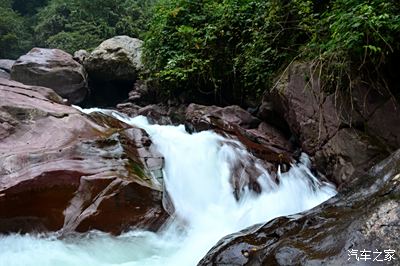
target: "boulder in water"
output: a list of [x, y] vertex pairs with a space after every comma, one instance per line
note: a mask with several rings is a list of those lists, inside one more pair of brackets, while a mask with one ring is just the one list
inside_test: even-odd
[[132, 226], [155, 230], [163, 223], [167, 215], [162, 207], [162, 187], [160, 183], [163, 158], [155, 149], [147, 134], [141, 129], [132, 127], [116, 119], [97, 113], [87, 116], [76, 109], [64, 104], [62, 98], [49, 88], [29, 86], [0, 78], [0, 232], [61, 231], [65, 233], [76, 231], [82, 232], [95, 229], [118, 234]]
[[71, 103], [75, 104], [83, 101], [87, 93], [87, 82], [86, 73], [82, 65], [75, 61], [70, 54], [58, 49], [34, 48], [26, 54], [20, 57], [13, 65], [11, 72], [11, 79], [28, 85], [33, 85], [51, 88], [61, 96], [67, 99]]

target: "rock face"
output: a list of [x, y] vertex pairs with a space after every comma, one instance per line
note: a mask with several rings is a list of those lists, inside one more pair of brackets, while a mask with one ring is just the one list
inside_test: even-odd
[[87, 93], [87, 84], [86, 73], [82, 65], [75, 61], [70, 54], [58, 49], [53, 49], [33, 48], [32, 50], [18, 59], [13, 66], [11, 72], [11, 79], [28, 85], [44, 86], [45, 87], [51, 88], [61, 96], [67, 99], [71, 103], [80, 103], [85, 97]]
[[64, 105], [61, 98], [49, 88], [27, 86], [20, 83], [0, 79], [0, 232], [61, 230], [65, 233], [73, 231], [84, 231], [96, 229], [108, 232], [117, 233], [134, 226], [156, 230], [167, 217], [162, 207], [162, 187], [160, 182], [163, 159], [155, 149], [146, 133], [140, 129], [131, 127], [119, 121], [98, 113], [88, 116], [71, 107]]
[[[378, 259], [383, 260], [385, 256], [384, 250], [392, 249], [398, 251], [400, 240], [400, 205], [398, 200], [400, 196], [400, 149], [371, 170], [368, 175], [359, 177], [356, 184], [330, 200], [325, 204], [300, 215], [278, 218], [264, 225], [257, 225], [238, 233], [233, 234], [222, 239], [202, 260], [198, 265], [355, 265], [359, 263], [369, 265], [376, 256], [373, 252], [377, 250], [383, 252]], [[358, 250], [354, 252], [360, 257], [360, 251], [365, 249], [371, 251], [369, 260], [358, 262], [355, 258], [348, 255], [350, 250]], [[391, 265], [398, 263], [398, 252], [394, 259], [387, 263]]]
[[295, 62], [282, 77], [275, 90], [271, 93], [266, 93], [259, 109], [258, 116], [268, 123], [275, 124], [276, 115], [284, 118], [290, 130], [297, 138], [302, 150], [312, 156], [317, 169], [339, 185], [351, 181], [353, 173], [366, 171], [373, 165], [396, 149], [400, 147], [399, 137], [400, 133], [400, 106], [390, 94], [378, 92], [366, 87], [362, 84], [355, 84], [351, 95], [345, 95], [341, 93], [327, 93], [321, 87], [321, 81], [314, 67], [308, 63], [301, 63]]
[[127, 81], [132, 82], [136, 80], [139, 71], [142, 67], [141, 58], [141, 49], [143, 42], [138, 39], [125, 36], [116, 36], [101, 43], [90, 55], [84, 62], [85, 69], [87, 70], [90, 78], [94, 80], [111, 81]]

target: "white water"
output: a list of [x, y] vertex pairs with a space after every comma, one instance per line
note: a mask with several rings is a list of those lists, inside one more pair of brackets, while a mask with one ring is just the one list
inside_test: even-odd
[[[122, 265], [126, 266], [141, 265], [156, 265], [186, 266], [195, 265], [220, 238], [254, 224], [268, 221], [276, 217], [305, 211], [321, 203], [337, 193], [331, 185], [319, 182], [309, 171], [309, 162], [307, 156], [302, 156], [301, 163], [293, 166], [289, 172], [279, 174], [280, 182], [279, 186], [271, 181], [267, 171], [262, 169], [263, 173], [258, 179], [264, 192], [260, 196], [246, 190], [239, 202], [235, 200], [229, 180], [231, 176], [230, 167], [236, 160], [242, 160], [251, 156], [240, 144], [235, 146], [228, 144], [233, 142], [211, 132], [202, 132], [190, 135], [185, 131], [183, 126], [169, 126], [149, 125], [144, 117], [129, 118], [112, 111], [102, 111], [128, 123], [144, 128], [165, 158], [164, 177], [165, 186], [175, 206], [177, 219], [169, 221], [161, 232], [132, 231], [117, 237], [95, 232], [82, 236], [60, 240], [54, 236], [29, 236], [13, 235], [0, 237], [0, 266], [24, 265], [52, 265], [56, 266], [71, 265], [99, 266], [104, 265]], [[88, 113], [99, 109], [82, 110]], [[262, 168], [261, 164], [255, 167]]]

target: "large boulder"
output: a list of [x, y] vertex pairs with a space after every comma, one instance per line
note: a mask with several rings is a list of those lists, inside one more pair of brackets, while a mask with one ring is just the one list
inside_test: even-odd
[[90, 79], [98, 81], [125, 81], [132, 82], [136, 80], [139, 72], [142, 67], [141, 56], [141, 48], [144, 41], [126, 36], [117, 36], [103, 42], [96, 48], [93, 51], [84, 61], [84, 65], [89, 75]]
[[75, 61], [70, 54], [58, 49], [34, 48], [26, 54], [20, 57], [13, 65], [11, 71], [11, 79], [28, 85], [33, 85], [51, 88], [61, 96], [67, 99], [71, 103], [75, 104], [83, 101], [87, 93], [87, 82], [86, 73], [82, 65]]
[[[303, 214], [278, 218], [263, 225], [256, 225], [237, 233], [227, 236], [216, 244], [201, 261], [198, 265], [373, 265], [377, 264], [388, 265], [398, 265], [398, 252], [400, 240], [400, 205], [398, 200], [400, 196], [400, 149], [391, 156], [379, 164], [366, 175], [359, 176], [355, 186], [344, 191], [324, 204]], [[389, 258], [390, 249], [395, 258]], [[367, 256], [361, 256], [365, 249]]]
[[162, 176], [163, 158], [157, 151], [146, 133], [139, 128], [131, 127], [124, 123], [100, 113], [86, 115], [71, 107], [63, 104], [62, 98], [49, 88], [28, 86], [17, 82], [0, 79], [0, 232], [61, 230], [65, 233], [73, 231], [86, 231], [95, 229], [118, 234], [132, 226], [155, 230], [165, 221], [166, 214], [162, 207]]

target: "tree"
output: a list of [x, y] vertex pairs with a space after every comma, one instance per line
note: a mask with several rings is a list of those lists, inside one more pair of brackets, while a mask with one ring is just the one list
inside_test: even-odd
[[183, 93], [196, 96], [209, 94], [215, 102], [221, 104], [229, 104], [233, 103], [245, 105], [264, 90], [271, 82], [275, 72], [284, 64], [289, 62], [295, 55], [299, 46], [307, 39], [306, 28], [302, 23], [300, 11], [307, 12], [306, 8], [310, 5], [311, 1], [283, 1], [273, 0], [269, 1], [237, 0], [211, 1], [163, 0], [157, 4], [146, 41], [144, 54], [145, 64], [152, 74], [152, 78], [164, 89], [164, 93], [176, 95]]
[[0, 58], [9, 58], [14, 59], [30, 48], [31, 44], [31, 36], [29, 33], [28, 27], [26, 25], [23, 17], [21, 16], [11, 8], [12, 4], [12, 1], [4, 0], [0, 0]]
[[128, 35], [132, 37], [139, 37], [146, 28], [146, 24], [141, 17], [146, 16], [152, 1], [138, 0], [139, 1], [131, 0], [120, 1], [108, 0], [73, 0], [69, 1], [57, 0], [51, 0], [47, 6], [38, 12], [38, 23], [35, 28], [36, 41], [42, 46], [58, 48], [65, 50], [71, 53], [79, 49], [92, 49], [98, 45], [104, 40], [112, 37], [116, 35]]

